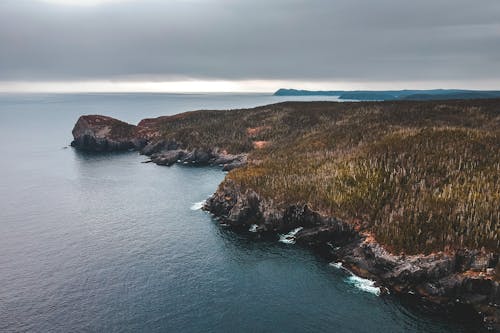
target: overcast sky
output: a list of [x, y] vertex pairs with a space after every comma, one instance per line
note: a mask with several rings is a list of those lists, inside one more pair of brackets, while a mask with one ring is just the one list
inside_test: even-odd
[[500, 89], [500, 0], [490, 0], [246, 0], [0, 0], [0, 90], [15, 89], [27, 85], [87, 82], [114, 82], [118, 84], [132, 84], [139, 82], [162, 84], [166, 81], [217, 82], [249, 90], [264, 90], [283, 84], [292, 84], [296, 87], [355, 88], [431, 88], [441, 85], [448, 87]]

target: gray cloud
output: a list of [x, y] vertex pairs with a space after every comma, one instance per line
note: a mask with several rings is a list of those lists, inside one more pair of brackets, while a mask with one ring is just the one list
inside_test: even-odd
[[231, 79], [362, 80], [371, 81], [398, 80], [496, 80], [500, 71], [500, 0], [486, 0], [475, 2], [468, 0], [269, 0], [155, 0], [127, 1], [92, 7], [64, 6], [33, 0], [2, 0], [0, 4], [0, 80], [59, 80], [141, 78], [163, 79], [185, 77]]

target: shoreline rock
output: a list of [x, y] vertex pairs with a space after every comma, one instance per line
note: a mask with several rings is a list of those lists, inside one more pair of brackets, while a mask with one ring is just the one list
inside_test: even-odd
[[158, 138], [157, 123], [152, 119], [140, 121], [139, 125], [132, 125], [110, 117], [97, 115], [86, 115], [79, 118], [72, 131], [74, 139], [71, 143], [72, 147], [83, 151], [96, 152], [107, 152], [133, 150], [150, 157], [152, 162], [161, 165], [170, 166], [176, 163], [204, 165], [221, 165], [224, 171], [229, 171], [247, 165], [247, 154], [229, 154], [224, 150], [217, 148], [206, 149], [202, 148], [187, 149], [182, 143], [174, 140], [166, 141]]

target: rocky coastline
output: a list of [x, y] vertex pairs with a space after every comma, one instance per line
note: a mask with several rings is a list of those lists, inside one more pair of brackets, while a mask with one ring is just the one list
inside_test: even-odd
[[255, 191], [242, 189], [231, 181], [224, 181], [216, 192], [207, 200], [204, 208], [215, 215], [220, 222], [240, 230], [250, 230], [260, 233], [285, 233], [298, 228], [303, 228], [293, 236], [296, 243], [313, 249], [330, 261], [334, 262], [361, 277], [374, 280], [383, 292], [409, 296], [431, 304], [442, 310], [457, 309], [469, 309], [469, 315], [477, 314], [487, 328], [494, 331], [499, 331], [498, 319], [500, 315], [500, 286], [493, 276], [499, 260], [497, 254], [476, 250], [465, 250], [453, 253], [436, 253], [428, 255], [398, 255], [390, 253], [374, 240], [369, 234], [361, 232], [351, 225], [333, 217], [322, 215], [305, 205], [276, 208], [271, 201], [263, 199]]
[[71, 146], [83, 151], [101, 152], [124, 151], [137, 151], [149, 157], [149, 161], [159, 165], [170, 166], [177, 163], [182, 164], [209, 165], [217, 165], [222, 167], [224, 171], [229, 171], [235, 168], [244, 166], [247, 162], [247, 154], [230, 154], [225, 150], [217, 148], [199, 148], [189, 149], [181, 142], [174, 140], [170, 141], [159, 139], [158, 130], [158, 123], [153, 120], [143, 120], [137, 126], [125, 123], [114, 118], [98, 115], [86, 115], [79, 118], [72, 131], [74, 139], [71, 143]]
[[[206, 202], [204, 209], [212, 213], [222, 223], [235, 229], [263, 234], [287, 233], [298, 228], [303, 228], [292, 237], [296, 243], [313, 249], [332, 262], [338, 263], [355, 274], [375, 281], [384, 292], [411, 296], [444, 308], [460, 307], [469, 309], [471, 314], [477, 314], [489, 330], [500, 332], [500, 285], [496, 278], [499, 265], [498, 253], [492, 253], [485, 250], [466, 250], [417, 255], [393, 254], [376, 242], [372, 236], [356, 226], [335, 217], [324, 215], [305, 204], [299, 205], [279, 206], [271, 200], [262, 197], [254, 190], [244, 188], [227, 178]], [[80, 117], [73, 130], [73, 140], [70, 146], [83, 151], [104, 152], [133, 150], [151, 158], [147, 162], [168, 166], [178, 163], [185, 165], [217, 165], [228, 171], [245, 166], [249, 162], [247, 153], [234, 154], [218, 147], [190, 147], [187, 142], [175, 140], [165, 140], [160, 134], [161, 121], [153, 119], [142, 120], [137, 127], [106, 116], [89, 115]]]

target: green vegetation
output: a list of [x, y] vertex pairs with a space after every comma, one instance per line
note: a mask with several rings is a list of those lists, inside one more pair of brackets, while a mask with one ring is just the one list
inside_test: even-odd
[[133, 125], [128, 124], [124, 122], [118, 121], [117, 121], [110, 126], [111, 130], [111, 131], [108, 136], [111, 138], [120, 138], [133, 137], [135, 134], [136, 127]]
[[175, 140], [181, 142], [187, 148], [207, 148], [218, 147], [229, 150], [233, 152], [249, 152], [252, 148], [252, 141], [248, 136], [246, 130], [247, 121], [242, 120], [241, 112], [221, 111], [207, 111], [190, 112], [168, 117], [160, 117], [158, 127], [162, 133], [163, 138], [167, 140]]
[[130, 138], [135, 136], [136, 132], [136, 126], [127, 123], [110, 117], [99, 115], [91, 115], [87, 116], [82, 116], [79, 120], [73, 131], [73, 135], [82, 135], [77, 132], [83, 129], [91, 128], [96, 129], [99, 134], [104, 135], [109, 138], [113, 139], [117, 139]]
[[[188, 147], [221, 147], [233, 153], [249, 152], [249, 166], [231, 171], [227, 177], [269, 199], [280, 207], [295, 203], [306, 203], [320, 212], [339, 217], [373, 233], [379, 241], [395, 252], [420, 253], [461, 248], [485, 248], [497, 252], [500, 244], [500, 100], [462, 101], [330, 103], [324, 102], [298, 103], [284, 103], [246, 110], [189, 112], [178, 116], [161, 118], [161, 127], [165, 138], [181, 141]], [[263, 149], [253, 149], [255, 141], [264, 141], [268, 143]]]

